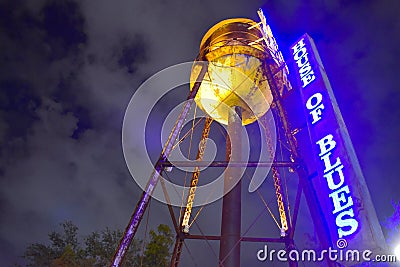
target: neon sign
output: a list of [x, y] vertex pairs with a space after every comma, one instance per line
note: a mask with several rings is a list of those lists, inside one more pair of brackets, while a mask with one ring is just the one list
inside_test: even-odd
[[[254, 42], [257, 42], [263, 40], [269, 52], [269, 54], [275, 62], [278, 67], [275, 71], [281, 76], [278, 80], [280, 84], [280, 92], [282, 93], [284, 86], [287, 90], [291, 90], [291, 85], [288, 79], [289, 69], [287, 65], [284, 60], [282, 53], [279, 48], [278, 45], [269, 25], [268, 26], [267, 20], [261, 8], [257, 11], [260, 21], [257, 25], [252, 26], [252, 27], [256, 26], [260, 27], [261, 32], [263, 37]], [[282, 71], [279, 70], [282, 69]]]
[[309, 179], [314, 188], [319, 205], [322, 211], [322, 215], [327, 223], [327, 230], [333, 245], [340, 239], [344, 238], [349, 241], [346, 249], [367, 249], [377, 253], [385, 251], [386, 243], [366, 184], [352, 144], [324, 68], [313, 41], [306, 33], [296, 43], [291, 46], [291, 53], [293, 60], [293, 72], [296, 78], [304, 113], [297, 112], [298, 120], [305, 117], [305, 122], [308, 129], [304, 131], [300, 131], [297, 136], [299, 148], [302, 152], [305, 166], [308, 171]]
[[[356, 218], [354, 210], [354, 203], [351, 190], [346, 179], [344, 172], [344, 166], [339, 156], [334, 156], [333, 154], [337, 147], [337, 141], [334, 137], [334, 128], [331, 132], [327, 131], [327, 134], [322, 134], [314, 130], [317, 141], [312, 142], [317, 146], [314, 149], [318, 152], [319, 164], [323, 169], [322, 173], [328, 187], [328, 197], [331, 199], [330, 212], [335, 218], [335, 222], [338, 239], [352, 235], [357, 231], [359, 224]], [[312, 88], [312, 85], [317, 79], [316, 73], [310, 63], [309, 56], [309, 52], [305, 43], [304, 38], [301, 38], [292, 48], [293, 59], [295, 60], [297, 67], [298, 78], [301, 82], [302, 90], [306, 90], [313, 94], [302, 94], [307, 96], [305, 103], [305, 108], [309, 115], [308, 121], [313, 129], [324, 120], [329, 120], [332, 116], [324, 116], [330, 111], [325, 109], [327, 99], [324, 98], [322, 90], [325, 87], [318, 87]], [[336, 151], [336, 154], [340, 154], [340, 151]]]
[[304, 88], [305, 87], [313, 81], [315, 80], [315, 75], [309, 61], [308, 54], [306, 47], [305, 48], [304, 38], [297, 42], [294, 47], [292, 47], [294, 59], [299, 69], [298, 71], [302, 82], [302, 87]]
[[[265, 43], [270, 51], [270, 56], [271, 54], [274, 60], [278, 65], [279, 66], [285, 66], [286, 64], [284, 60], [283, 56], [273, 35], [270, 27], [267, 23], [267, 22], [266, 18], [261, 8], [257, 12], [261, 21], [260, 23], [261, 25], [261, 32], [262, 32]], [[285, 72], [288, 73], [289, 71], [287, 65], [285, 68]]]

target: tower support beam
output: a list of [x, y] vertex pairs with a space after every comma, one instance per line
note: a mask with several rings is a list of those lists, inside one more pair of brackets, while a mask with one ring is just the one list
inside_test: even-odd
[[182, 110], [165, 145], [158, 160], [147, 184], [126, 228], [124, 234], [121, 239], [110, 266], [116, 267], [121, 265], [128, 249], [137, 230], [140, 222], [148, 205], [151, 196], [158, 182], [160, 175], [164, 168], [161, 164], [166, 161], [173, 148], [173, 146], [184, 124], [185, 119], [188, 113], [203, 79], [208, 69], [208, 64], [202, 61], [201, 70], [192, 89], [189, 94], [188, 99], [184, 105]]
[[[299, 176], [299, 180], [303, 190], [305, 198], [315, 226], [320, 243], [323, 249], [327, 249], [333, 245], [329, 235], [327, 223], [323, 216], [323, 214], [320, 206], [316, 204], [318, 201], [315, 189], [313, 185], [309, 180], [307, 171], [301, 163], [301, 157], [295, 137], [293, 136], [287, 115], [281, 101], [281, 91], [279, 87], [273, 74], [274, 72], [273, 68], [274, 64], [271, 59], [271, 62], [267, 62], [264, 68], [266, 76], [269, 82], [275, 105], [283, 127], [288, 143], [291, 152], [295, 162], [299, 163], [299, 166], [296, 170]], [[326, 263], [328, 267], [337, 267], [336, 263], [328, 259]], [[293, 244], [287, 244], [288, 251], [290, 250]], [[285, 86], [283, 83], [281, 86]]]
[[[224, 184], [224, 192], [222, 212], [221, 234], [219, 258], [220, 266], [231, 267], [240, 267], [240, 249], [241, 227], [241, 177], [238, 177], [241, 173], [238, 167], [232, 167], [228, 166], [225, 171]], [[226, 148], [226, 154], [227, 160], [240, 161], [242, 151], [241, 146], [242, 140], [242, 126], [241, 119], [236, 112], [237, 110], [240, 115], [240, 108], [237, 107], [236, 110], [231, 109], [228, 120], [228, 132]], [[226, 193], [233, 185], [233, 189]]]

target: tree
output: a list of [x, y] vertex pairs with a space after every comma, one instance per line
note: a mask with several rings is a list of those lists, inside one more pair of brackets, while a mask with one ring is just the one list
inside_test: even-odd
[[144, 251], [143, 267], [150, 267], [157, 266], [161, 267], [169, 265], [170, 255], [170, 251], [173, 241], [173, 236], [170, 228], [166, 225], [160, 224], [157, 229], [158, 233], [152, 230], [150, 232], [150, 242], [147, 244], [145, 252]]
[[38, 266], [78, 266], [83, 258], [83, 251], [79, 246], [77, 234], [78, 228], [71, 221], [62, 222], [63, 233], [59, 233], [54, 231], [49, 234], [49, 237], [51, 244], [47, 246], [43, 244], [37, 243], [29, 245], [25, 251], [24, 256], [29, 262], [27, 266], [37, 267]]
[[[93, 264], [92, 266], [107, 266], [112, 258], [123, 233], [119, 230], [111, 230], [107, 228], [100, 233], [98, 232], [93, 232], [85, 238], [85, 254], [87, 258], [91, 260]], [[133, 239], [129, 249], [124, 259], [123, 266], [139, 266], [139, 262], [140, 256], [139, 254], [141, 241]]]
[[29, 262], [27, 266], [33, 266], [31, 267], [40, 266], [50, 266], [53, 259], [54, 260], [57, 256], [52, 249], [48, 246], [43, 245], [43, 244], [36, 243], [28, 246], [25, 252], [23, 257], [27, 259]]
[[[49, 234], [49, 245], [38, 243], [31, 244], [26, 249], [23, 257], [28, 261], [27, 266], [34, 267], [94, 267], [107, 266], [110, 262], [121, 238], [123, 233], [119, 230], [112, 230], [107, 228], [99, 232], [93, 232], [83, 238], [83, 245], [79, 242], [78, 235], [78, 227], [70, 221], [60, 224], [63, 230], [61, 233], [54, 231]], [[158, 234], [152, 230], [150, 232], [150, 240], [142, 256], [140, 252], [142, 241], [134, 239], [124, 259], [123, 266], [140, 266], [140, 259], [143, 259], [143, 266], [165, 266], [168, 264], [172, 242], [172, 234], [170, 228], [166, 225], [158, 225]]]

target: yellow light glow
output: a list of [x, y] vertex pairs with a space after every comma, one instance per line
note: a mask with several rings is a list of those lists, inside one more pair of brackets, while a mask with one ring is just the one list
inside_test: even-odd
[[[215, 120], [226, 125], [228, 121], [229, 108], [236, 106], [242, 107], [242, 124], [244, 125], [252, 123], [267, 112], [272, 101], [272, 97], [268, 83], [263, 70], [263, 61], [266, 55], [264, 46], [256, 41], [263, 35], [258, 28], [248, 29], [256, 22], [246, 19], [232, 19], [220, 22], [208, 31], [202, 41], [200, 52], [209, 63], [207, 72], [203, 80], [195, 99], [198, 106], [211, 117]], [[191, 89], [201, 67], [195, 63], [192, 70], [191, 79]]]

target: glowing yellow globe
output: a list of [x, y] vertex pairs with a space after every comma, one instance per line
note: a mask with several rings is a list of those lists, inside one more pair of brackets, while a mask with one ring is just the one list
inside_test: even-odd
[[[223, 124], [228, 124], [229, 109], [235, 106], [242, 107], [242, 125], [246, 125], [255, 121], [267, 112], [272, 101], [272, 97], [268, 82], [264, 72], [264, 62], [267, 54], [260, 29], [256, 26], [256, 22], [249, 19], [241, 18], [224, 20], [215, 25], [206, 33], [201, 42], [200, 49], [200, 59], [209, 63], [207, 71], [195, 98], [197, 105], [206, 113], [215, 120]], [[202, 65], [194, 63], [191, 74], [191, 89], [199, 73]]]

